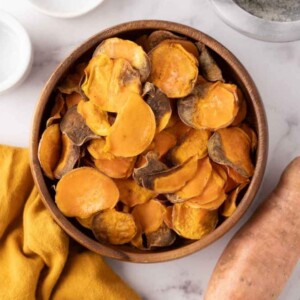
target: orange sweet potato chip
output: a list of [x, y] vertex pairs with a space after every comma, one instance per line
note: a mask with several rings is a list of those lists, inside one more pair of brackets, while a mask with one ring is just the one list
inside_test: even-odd
[[173, 203], [182, 202], [188, 199], [201, 195], [203, 192], [208, 183], [212, 173], [212, 166], [208, 157], [198, 160], [198, 163], [197, 170], [194, 177], [189, 181], [186, 184], [183, 188], [176, 192], [172, 194], [168, 194], [167, 196], [169, 200]]
[[201, 238], [212, 231], [216, 227], [218, 220], [218, 215], [217, 211], [211, 211], [199, 208], [195, 208], [191, 207], [184, 203], [178, 203], [173, 206], [172, 220], [173, 226], [174, 231], [179, 235], [185, 238], [197, 240]]
[[117, 211], [114, 209], [108, 209], [94, 216], [92, 224], [92, 230], [96, 238], [100, 241], [108, 242], [112, 244], [117, 245], [124, 244], [130, 242], [136, 234], [137, 230], [133, 217], [127, 213]]
[[210, 158], [217, 163], [221, 164], [226, 165], [232, 168], [241, 175], [245, 177], [251, 177], [254, 171], [254, 167], [250, 157], [251, 147], [251, 143], [250, 139], [246, 133], [241, 129], [237, 127], [227, 128], [221, 129], [214, 133], [210, 139], [208, 145], [208, 150]]
[[66, 134], [62, 134], [62, 148], [60, 158], [56, 167], [54, 171], [54, 178], [59, 179], [64, 175], [73, 169], [80, 156], [80, 147], [73, 144], [73, 143], [68, 137]]
[[96, 134], [100, 136], [107, 136], [109, 132], [110, 127], [111, 127], [109, 122], [108, 120], [108, 116], [107, 112], [102, 110], [96, 105], [90, 101], [85, 101], [81, 100], [77, 106], [77, 111], [84, 119], [87, 126]]
[[170, 155], [171, 160], [173, 164], [177, 165], [178, 164], [182, 164], [190, 158], [195, 156], [200, 159], [206, 156], [208, 151], [207, 148], [208, 141], [211, 134], [208, 130], [201, 130], [191, 129], [182, 139], [177, 146], [172, 149]]
[[221, 213], [224, 217], [230, 217], [235, 211], [237, 207], [237, 203], [236, 202], [239, 194], [248, 184], [248, 182], [247, 182], [240, 185], [230, 193], [230, 194], [227, 198], [222, 208]]
[[155, 84], [168, 98], [178, 98], [187, 96], [193, 89], [197, 79], [198, 73], [198, 61], [194, 56], [188, 52], [179, 44], [174, 42], [175, 43], [162, 43], [150, 51], [149, 55], [152, 66], [149, 81]]
[[137, 205], [133, 208], [132, 213], [133, 216], [135, 221], [140, 227], [143, 233], [147, 233], [146, 234], [154, 232], [159, 229], [159, 227], [163, 224], [164, 216], [166, 211], [165, 207], [157, 200], [153, 199], [145, 203]]
[[72, 170], [61, 178], [57, 185], [56, 190], [55, 200], [58, 207], [66, 216], [72, 217], [87, 218], [99, 211], [114, 207], [119, 199], [119, 192], [117, 187], [113, 180], [93, 168], [87, 167], [83, 167]]
[[54, 175], [53, 173], [59, 161], [61, 153], [62, 142], [61, 141], [61, 134], [59, 124], [53, 124], [47, 127], [43, 133], [39, 143], [38, 154], [39, 161], [43, 170], [45, 175], [49, 178], [54, 180]]
[[206, 129], [215, 130], [229, 126], [235, 118], [238, 112], [238, 101], [236, 93], [236, 86], [232, 84], [226, 84], [219, 81], [213, 84], [199, 85], [198, 84], [191, 94], [186, 97], [179, 100], [178, 103], [178, 113], [182, 121], [188, 125], [197, 129]]
[[129, 207], [132, 207], [139, 204], [142, 204], [156, 197], [157, 195], [158, 194], [139, 185], [132, 179], [126, 179], [124, 180], [115, 180], [115, 182], [119, 190], [120, 196], [120, 201]]
[[106, 54], [99, 54], [91, 59], [85, 71], [86, 76], [81, 88], [90, 101], [97, 105], [102, 110], [112, 112], [117, 112], [122, 109], [128, 98], [128, 93], [134, 93], [139, 94], [141, 90], [141, 85], [139, 73], [132, 67], [128, 61], [122, 58], [114, 59], [109, 58]]

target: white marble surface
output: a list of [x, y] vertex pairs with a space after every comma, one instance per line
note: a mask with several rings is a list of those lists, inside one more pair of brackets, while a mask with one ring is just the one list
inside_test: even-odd
[[[26, 0], [0, 1], [0, 8], [14, 15], [25, 27], [30, 35], [35, 50], [33, 68], [27, 80], [13, 91], [0, 96], [0, 142], [20, 146], [28, 146], [33, 111], [43, 85], [57, 64], [76, 46], [98, 31], [121, 22], [139, 19], [161, 19], [175, 21], [192, 26], [205, 32], [220, 41], [236, 55], [249, 71], [257, 85], [265, 105], [270, 128], [270, 145], [268, 165], [263, 186], [253, 205], [239, 224], [219, 241], [204, 250], [184, 258], [169, 262], [145, 265], [126, 263], [108, 260], [113, 269], [118, 273], [142, 295], [144, 299], [155, 300], [171, 299], [176, 300], [187, 300], [202, 299], [209, 277], [218, 258], [231, 236], [246, 221], [262, 199], [269, 193], [276, 183], [280, 173], [288, 161], [300, 153], [300, 50], [300, 41], [288, 43], [276, 44], [253, 40], [238, 33], [220, 21], [213, 11], [208, 1], [190, 0], [105, 0], [103, 4], [92, 12], [79, 18], [65, 20], [48, 17], [35, 11]], [[299, 262], [280, 299], [285, 300], [300, 300], [300, 264]]]

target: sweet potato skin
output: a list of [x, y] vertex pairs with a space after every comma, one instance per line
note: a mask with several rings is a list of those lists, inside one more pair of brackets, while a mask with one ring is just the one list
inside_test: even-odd
[[284, 172], [278, 185], [269, 197], [262, 204], [251, 218], [237, 233], [229, 243], [220, 258], [214, 270], [205, 295], [205, 300], [213, 300], [217, 299], [228, 300], [266, 300], [277, 299], [283, 289], [285, 284], [297, 263], [300, 257], [300, 216], [299, 212], [300, 198], [300, 157], [296, 157], [289, 165]]

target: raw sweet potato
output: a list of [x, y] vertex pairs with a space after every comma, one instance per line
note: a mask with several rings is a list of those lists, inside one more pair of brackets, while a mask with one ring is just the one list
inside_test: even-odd
[[277, 299], [281, 292], [288, 278], [300, 257], [300, 215], [298, 210], [300, 203], [300, 157], [298, 157], [287, 167], [282, 176], [278, 185], [273, 192], [259, 208], [249, 221], [236, 234], [229, 243], [220, 258], [215, 268], [206, 291], [205, 300], [214, 300], [218, 299], [227, 300], [266, 300]]

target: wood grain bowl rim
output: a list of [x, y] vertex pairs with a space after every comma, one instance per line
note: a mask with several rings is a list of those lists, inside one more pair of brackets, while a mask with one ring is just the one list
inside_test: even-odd
[[[262, 181], [267, 161], [268, 147], [268, 132], [266, 116], [262, 102], [255, 84], [246, 70], [236, 57], [227, 49], [222, 45], [211, 37], [191, 27], [173, 22], [157, 20], [142, 20], [123, 23], [104, 30], [93, 36], [72, 52], [56, 69], [52, 74], [43, 89], [34, 114], [32, 132], [30, 143], [30, 161], [33, 177], [44, 204], [50, 211], [54, 219], [63, 229], [68, 235], [87, 248], [104, 256], [124, 261], [144, 263], [157, 262], [161, 262], [176, 259], [193, 253], [209, 245], [221, 237], [231, 229], [240, 219], [244, 214], [254, 199]], [[248, 188], [244, 196], [233, 215], [225, 221], [211, 233], [199, 240], [175, 249], [164, 250], [163, 252], [143, 252], [139, 250], [121, 250], [116, 246], [105, 245], [87, 236], [71, 223], [58, 209], [47, 188], [37, 155], [42, 117], [48, 100], [54, 88], [67, 69], [84, 54], [91, 49], [95, 47], [104, 39], [133, 31], [144, 30], [156, 30], [158, 29], [169, 30], [186, 36], [192, 39], [201, 41], [226, 61], [235, 72], [246, 89], [253, 106], [257, 121], [258, 135], [257, 161], [254, 175]]]

